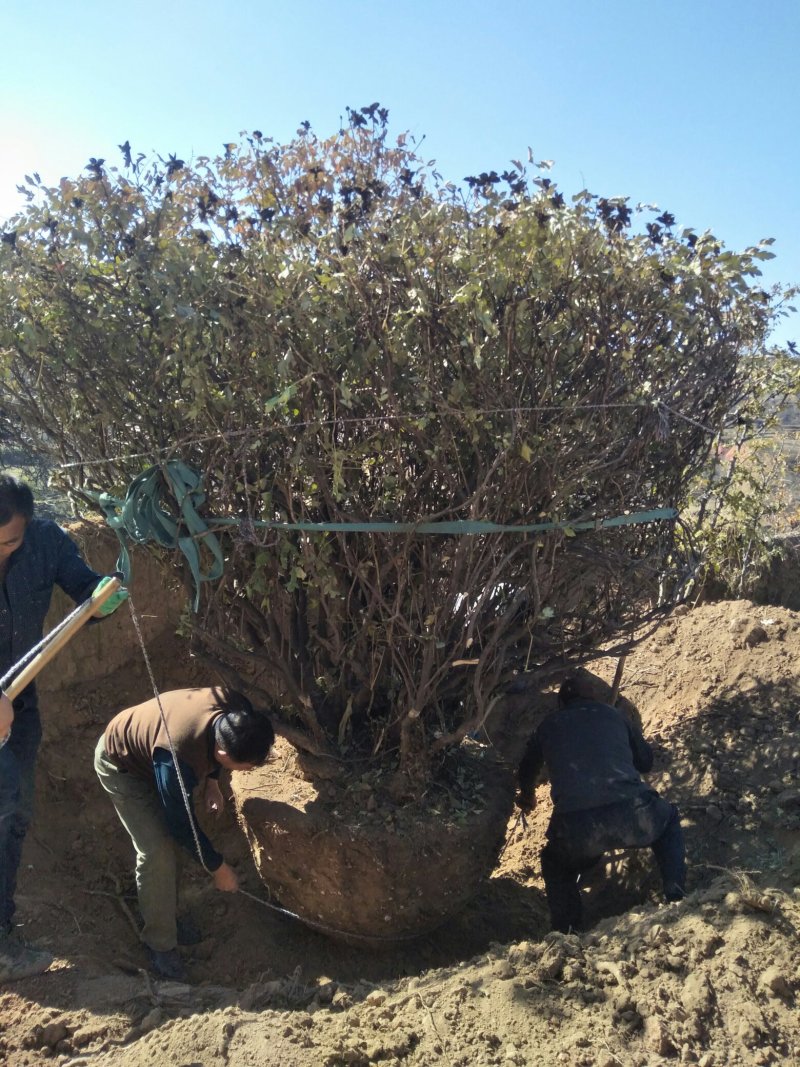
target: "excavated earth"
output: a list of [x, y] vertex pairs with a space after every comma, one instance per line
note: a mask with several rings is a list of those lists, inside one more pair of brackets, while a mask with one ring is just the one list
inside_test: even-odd
[[[0, 986], [0, 1062], [16, 1067], [55, 1063], [79, 1067], [218, 1067], [294, 1067], [571, 1064], [580, 1067], [650, 1067], [657, 1064], [800, 1064], [800, 846], [799, 613], [737, 601], [703, 605], [676, 616], [628, 657], [622, 690], [637, 706], [657, 754], [651, 783], [681, 806], [690, 864], [689, 896], [680, 905], [661, 905], [649, 855], [617, 855], [584, 889], [590, 929], [579, 937], [548, 934], [538, 857], [549, 812], [546, 786], [525, 826], [512, 814], [498, 865], [473, 901], [445, 925], [415, 941], [399, 941], [380, 950], [339, 942], [272, 907], [230, 806], [207, 830], [237, 866], [246, 893], [220, 895], [190, 863], [184, 873], [184, 898], [206, 939], [186, 953], [191, 983], [157, 982], [148, 976], [137, 936], [131, 850], [90, 769], [93, 744], [113, 711], [146, 697], [151, 686], [129, 614], [122, 613], [80, 635], [50, 668], [41, 685], [45, 732], [34, 827], [26, 844], [18, 901], [22, 933], [56, 954], [56, 965], [46, 975]], [[159, 688], [214, 682], [185, 653], [175, 634], [182, 598], [144, 557], [135, 560], [134, 602]], [[513, 698], [512, 719], [480, 739], [511, 766], [549, 699], [518, 693]], [[292, 751], [282, 744], [268, 781], [274, 801], [290, 803], [299, 790]], [[81, 531], [87, 557], [101, 567], [110, 567], [112, 552], [104, 538], [90, 528]], [[309, 881], [326, 859], [322, 850], [306, 857]], [[610, 679], [616, 663], [602, 661], [596, 669]]]

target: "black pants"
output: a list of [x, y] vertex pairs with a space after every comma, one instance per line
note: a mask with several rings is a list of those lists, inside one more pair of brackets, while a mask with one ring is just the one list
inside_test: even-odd
[[670, 902], [684, 897], [686, 875], [684, 842], [677, 808], [651, 791], [634, 800], [581, 811], [553, 815], [547, 833], [548, 841], [541, 853], [542, 870], [553, 929], [564, 932], [580, 929], [582, 914], [579, 886], [580, 876], [596, 864], [606, 851], [621, 848], [651, 848], [658, 864], [662, 879], [665, 897]]
[[15, 890], [23, 843], [33, 811], [35, 764], [42, 733], [38, 710], [34, 707], [17, 710], [8, 743], [0, 751], [0, 932], [10, 928], [15, 910]]

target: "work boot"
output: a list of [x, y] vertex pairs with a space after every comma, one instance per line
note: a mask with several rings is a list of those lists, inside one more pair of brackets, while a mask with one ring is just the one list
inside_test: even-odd
[[4, 932], [0, 932], [0, 981], [13, 981], [37, 975], [45, 972], [53, 962], [53, 957], [49, 952], [31, 947]]
[[157, 977], [179, 982], [187, 982], [188, 976], [185, 965], [177, 950], [158, 951], [148, 947], [147, 949], [151, 969]]

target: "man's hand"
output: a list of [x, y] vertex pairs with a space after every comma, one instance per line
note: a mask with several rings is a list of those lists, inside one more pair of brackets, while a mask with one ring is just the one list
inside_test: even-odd
[[[98, 606], [92, 614], [96, 618], [105, 617], [113, 613], [121, 604], [127, 600], [129, 595], [127, 589], [123, 586], [110, 596], [102, 605]], [[96, 599], [101, 590], [105, 588], [112, 579], [109, 576], [102, 578], [92, 593], [92, 600]]]
[[208, 814], [217, 815], [224, 809], [224, 799], [217, 780], [213, 778], [207, 778], [205, 784], [204, 797], [205, 809]]
[[14, 719], [13, 704], [4, 693], [0, 693], [0, 747], [6, 743], [9, 738]]
[[213, 872], [212, 876], [214, 883], [216, 889], [225, 892], [237, 892], [239, 887], [238, 877], [232, 867], [226, 863], [224, 861], [219, 868]]
[[515, 804], [523, 814], [529, 814], [536, 807], [536, 799], [534, 794], [529, 795], [523, 794], [520, 790], [515, 799]]

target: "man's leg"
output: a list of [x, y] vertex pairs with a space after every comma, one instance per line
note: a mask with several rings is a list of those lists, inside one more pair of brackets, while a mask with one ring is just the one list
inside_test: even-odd
[[547, 832], [547, 843], [541, 853], [542, 872], [553, 928], [562, 932], [581, 929], [582, 923], [582, 906], [579, 886], [580, 876], [594, 866], [601, 857], [605, 849], [602, 841], [598, 841], [597, 828], [593, 810], [552, 815]]
[[548, 842], [541, 851], [541, 866], [552, 929], [566, 933], [580, 928], [582, 919], [582, 909], [578, 881], [580, 873], [552, 842]]
[[24, 839], [33, 814], [36, 757], [41, 739], [41, 727], [38, 709], [28, 707], [16, 714], [9, 741], [0, 751], [0, 930], [10, 930], [15, 910], [15, 892]]
[[7, 743], [0, 751], [0, 932], [8, 931], [11, 927], [14, 908], [14, 885], [18, 861], [16, 841], [12, 839], [12, 826], [19, 806], [20, 788], [18, 760]]
[[618, 847], [651, 848], [658, 864], [662, 879], [665, 897], [669, 901], [681, 900], [685, 894], [686, 871], [684, 843], [678, 810], [675, 806], [651, 790], [632, 802], [598, 810], [604, 813], [603, 820], [609, 828], [609, 839]]
[[102, 737], [95, 752], [95, 770], [136, 850], [136, 876], [139, 905], [144, 923], [141, 938], [148, 947], [159, 953], [175, 950], [177, 943], [176, 918], [176, 864], [175, 845], [167, 830], [155, 785], [119, 770], [106, 756], [104, 741]]
[[50, 953], [26, 945], [21, 941], [10, 936], [15, 912], [15, 891], [24, 838], [32, 817], [36, 755], [41, 737], [41, 728], [37, 709], [28, 709], [17, 712], [9, 741], [0, 751], [0, 981], [16, 980], [42, 973], [47, 970], [54, 959]]
[[580, 930], [582, 925], [582, 905], [579, 885], [581, 876], [595, 866], [608, 848], [606, 828], [598, 813], [604, 809], [591, 809], [552, 816], [547, 832], [548, 842], [541, 854], [543, 875], [553, 928], [566, 933], [569, 929]]
[[677, 806], [669, 804], [670, 813], [664, 830], [651, 846], [661, 874], [665, 897], [668, 902], [674, 902], [682, 899], [685, 895], [686, 870], [684, 841]]

